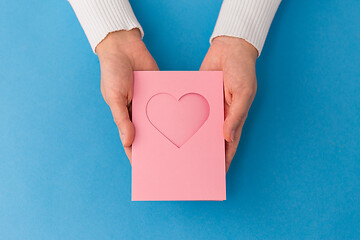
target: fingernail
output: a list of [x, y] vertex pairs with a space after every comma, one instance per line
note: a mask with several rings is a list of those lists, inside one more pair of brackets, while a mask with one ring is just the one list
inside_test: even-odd
[[120, 130], [120, 137], [122, 141], [123, 142], [125, 138], [125, 134]]
[[120, 129], [120, 135], [123, 136], [125, 135]]
[[235, 137], [235, 130], [232, 130], [231, 135], [230, 133], [230, 138], [231, 142], [233, 142]]

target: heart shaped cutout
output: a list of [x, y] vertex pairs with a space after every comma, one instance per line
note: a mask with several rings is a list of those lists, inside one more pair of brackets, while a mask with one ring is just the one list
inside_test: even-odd
[[197, 93], [188, 93], [183, 95], [178, 99], [167, 93], [158, 93], [150, 98], [147, 104], [146, 109], [147, 118], [152, 125], [164, 136], [172, 143], [179, 148], [184, 144], [198, 131], [208, 118], [210, 110], [207, 100], [201, 95]]

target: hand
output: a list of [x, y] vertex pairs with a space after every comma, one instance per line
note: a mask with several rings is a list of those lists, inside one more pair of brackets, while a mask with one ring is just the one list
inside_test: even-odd
[[99, 58], [101, 70], [101, 92], [106, 102], [110, 108], [115, 122], [118, 128], [121, 140], [125, 151], [131, 163], [131, 146], [134, 139], [134, 127], [131, 121], [131, 105], [133, 93], [133, 70], [158, 70], [157, 64], [148, 51], [145, 45], [141, 39], [141, 35], [139, 29], [134, 29], [129, 31], [119, 31], [111, 33], [96, 47], [96, 52]]
[[209, 71], [216, 70], [222, 70], [224, 75], [224, 101], [225, 119], [223, 127], [223, 133], [226, 141], [225, 148], [226, 170], [227, 172], [234, 156], [240, 139], [242, 128], [246, 119], [248, 112], [256, 93], [257, 85], [255, 67], [256, 60], [258, 55], [257, 49], [244, 40], [239, 38], [223, 36], [214, 39], [202, 64], [200, 70], [205, 70]]

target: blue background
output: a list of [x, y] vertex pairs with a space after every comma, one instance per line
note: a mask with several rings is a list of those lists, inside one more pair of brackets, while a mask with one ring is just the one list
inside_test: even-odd
[[[0, 239], [360, 239], [360, 56], [360, 1], [354, 0], [283, 1], [275, 18], [262, 54], [257, 63], [258, 92], [246, 123], [238, 150], [227, 177], [227, 202], [131, 202], [131, 170], [122, 148], [112, 116], [100, 94], [100, 73], [97, 57], [93, 53], [70, 5], [65, 0], [29, 1], [0, 1]], [[162, 70], [197, 70], [209, 46], [208, 40], [212, 32], [221, 4], [221, 0], [171, 1], [138, 0], [132, 2], [134, 10], [145, 31], [145, 42]]]

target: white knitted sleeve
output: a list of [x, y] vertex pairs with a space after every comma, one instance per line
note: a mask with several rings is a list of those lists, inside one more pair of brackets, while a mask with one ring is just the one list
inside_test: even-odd
[[135, 16], [128, 0], [69, 0], [69, 1], [75, 12], [86, 35], [94, 52], [97, 45], [106, 37], [108, 33], [120, 30], [130, 30], [136, 28], [140, 29], [142, 36], [144, 35], [143, 29], [137, 20]]
[[259, 56], [261, 52], [269, 29], [274, 16], [281, 1], [282, 0], [224, 0], [222, 4], [216, 25], [210, 40], [210, 44], [214, 38], [220, 36], [229, 36], [241, 38], [252, 44], [258, 51]]

